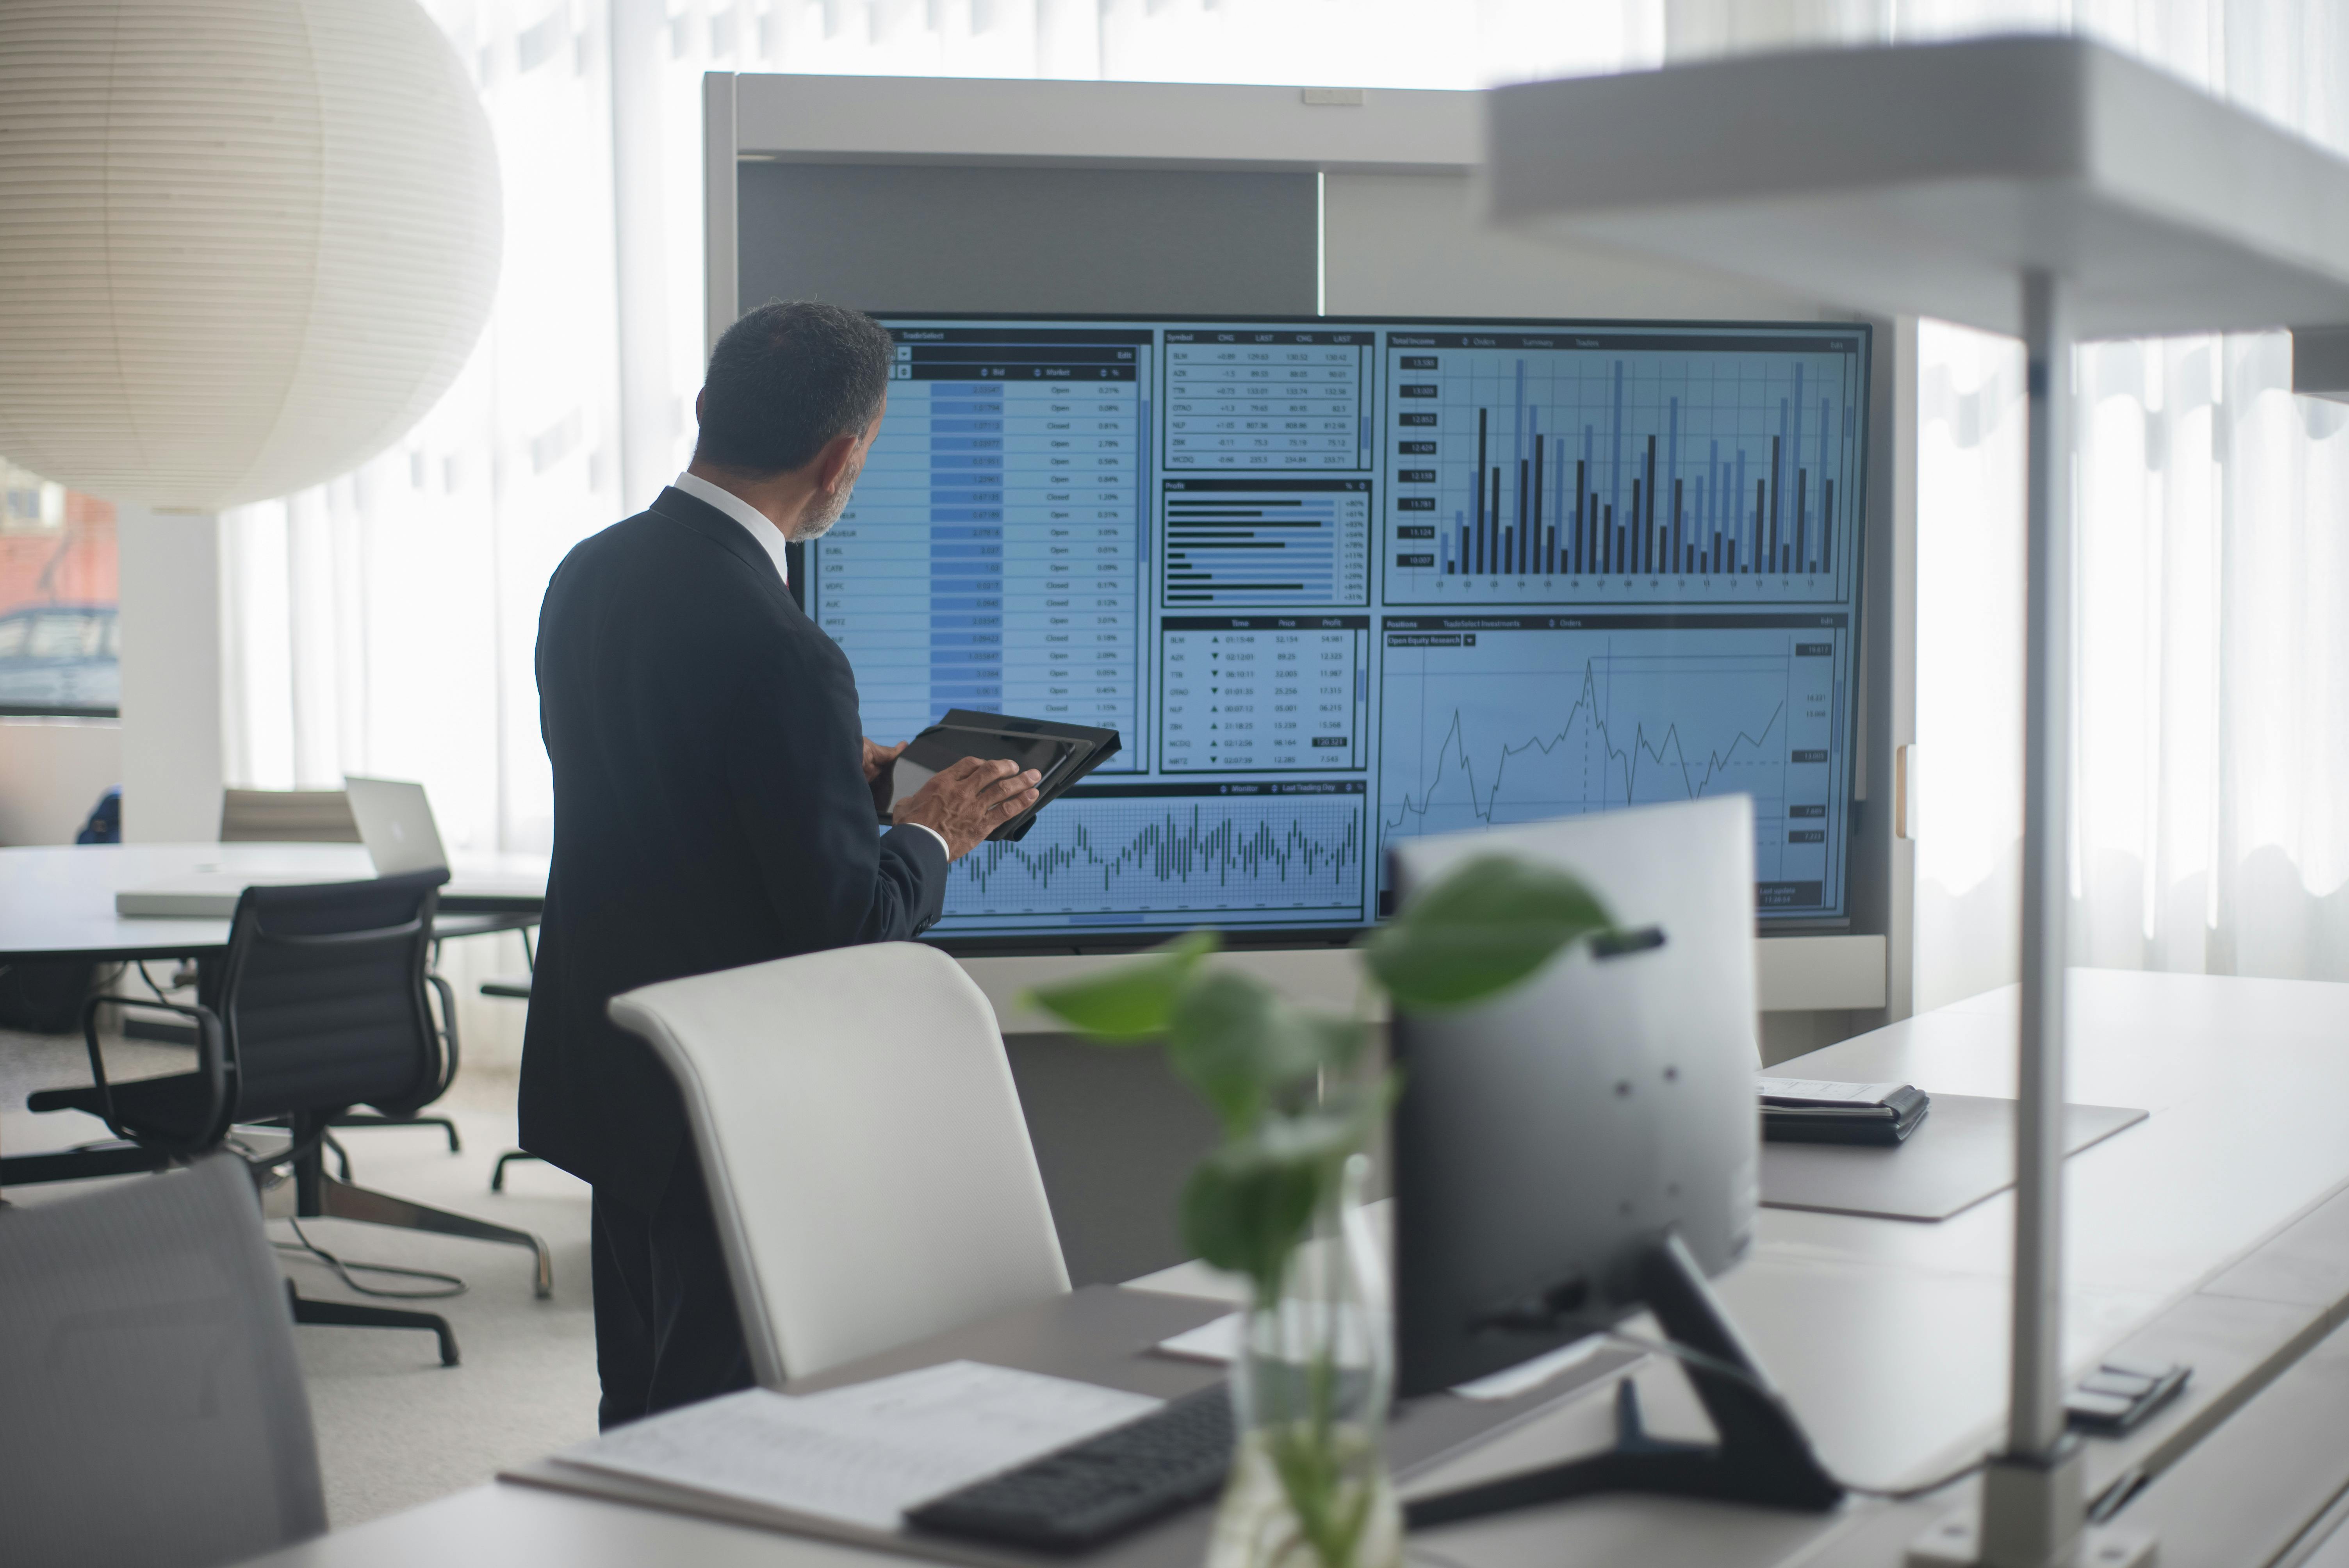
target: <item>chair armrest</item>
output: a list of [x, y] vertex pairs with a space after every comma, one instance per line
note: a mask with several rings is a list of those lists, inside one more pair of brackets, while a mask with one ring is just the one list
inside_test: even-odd
[[440, 1035], [443, 1047], [439, 1085], [432, 1097], [436, 1100], [451, 1087], [460, 1067], [460, 1040], [454, 992], [448, 981], [437, 972], [428, 970], [423, 977], [439, 998], [440, 1020]]
[[[82, 1022], [87, 1053], [100, 1104], [99, 1114], [113, 1136], [178, 1157], [189, 1157], [212, 1147], [225, 1130], [230, 1110], [226, 1035], [221, 1017], [209, 1006], [98, 995], [85, 1002]], [[139, 1134], [122, 1125], [116, 1114], [111, 1088], [105, 1068], [96, 1023], [99, 1008], [108, 1005], [139, 1006], [168, 1011], [192, 1019], [198, 1026], [199, 1074], [205, 1078], [210, 1108], [202, 1124], [206, 1130], [191, 1140], [171, 1140]]]

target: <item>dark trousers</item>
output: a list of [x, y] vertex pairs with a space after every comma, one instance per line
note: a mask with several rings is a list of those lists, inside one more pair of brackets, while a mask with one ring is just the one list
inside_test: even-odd
[[593, 1200], [593, 1285], [598, 1364], [602, 1387], [598, 1427], [606, 1429], [650, 1414], [750, 1386], [753, 1381], [730, 1284], [696, 1159], [689, 1149], [683, 1152], [652, 1213], [616, 1201], [599, 1189]]

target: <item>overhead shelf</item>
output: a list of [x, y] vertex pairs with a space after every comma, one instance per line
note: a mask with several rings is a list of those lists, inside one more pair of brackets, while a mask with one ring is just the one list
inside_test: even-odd
[[2023, 330], [2018, 274], [2037, 268], [2064, 277], [2075, 336], [2091, 338], [2349, 323], [2349, 166], [2307, 141], [2104, 46], [2071, 37], [2028, 36], [1941, 45], [1751, 57], [1661, 71], [1511, 86], [1490, 94], [1487, 201], [1495, 222], [1663, 255], [1858, 308], [1936, 316], [2012, 335]]

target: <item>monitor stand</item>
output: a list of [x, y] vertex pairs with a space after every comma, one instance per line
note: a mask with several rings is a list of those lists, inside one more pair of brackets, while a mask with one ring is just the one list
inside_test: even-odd
[[[1701, 1268], [1676, 1235], [1669, 1235], [1641, 1254], [1636, 1266], [1640, 1295], [1671, 1342], [1723, 1367], [1681, 1361], [1720, 1439], [1708, 1445], [1651, 1438], [1643, 1430], [1635, 1387], [1628, 1377], [1618, 1383], [1616, 1445], [1605, 1453], [1413, 1501], [1405, 1508], [1408, 1527], [1414, 1529], [1592, 1494], [1626, 1491], [1682, 1496], [1810, 1511], [1826, 1511], [1841, 1501], [1845, 1490], [1822, 1466], [1782, 1398], [1761, 1392], [1770, 1385], [1708, 1286]], [[1754, 1382], [1727, 1371], [1735, 1367]]]

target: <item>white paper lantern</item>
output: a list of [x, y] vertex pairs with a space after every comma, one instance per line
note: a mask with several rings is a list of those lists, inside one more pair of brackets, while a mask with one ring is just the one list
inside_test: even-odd
[[464, 364], [486, 318], [496, 278], [501, 228], [498, 172], [489, 128], [463, 66], [417, 0], [0, 0], [0, 453], [47, 477], [113, 500], [206, 511], [282, 495], [346, 471], [400, 438], [432, 404]]

